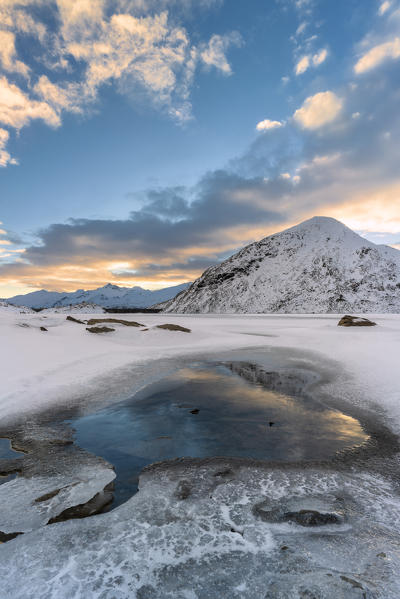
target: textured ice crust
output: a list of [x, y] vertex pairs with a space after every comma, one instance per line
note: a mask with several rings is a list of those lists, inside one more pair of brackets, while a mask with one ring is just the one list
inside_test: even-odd
[[[0, 546], [0, 572], [3, 599], [69, 598], [137, 599], [240, 599], [298, 599], [302, 598], [357, 599], [396, 599], [400, 596], [398, 539], [400, 524], [400, 505], [388, 481], [362, 473], [341, 473], [318, 470], [275, 469], [214, 458], [199, 462], [189, 461], [149, 468], [141, 477], [140, 492], [117, 510], [88, 519], [64, 522], [46, 527]], [[340, 523], [306, 528], [295, 523], [269, 523], [258, 517], [253, 506], [267, 500], [273, 509], [287, 504], [296, 509], [320, 508], [331, 512], [332, 506], [340, 504], [342, 519]]]
[[31, 478], [19, 477], [0, 485], [0, 531], [4, 533], [27, 532], [46, 525], [48, 521], [62, 513], [66, 509], [86, 503], [103, 490], [115, 477], [115, 472], [104, 462], [91, 460], [86, 466], [81, 466], [73, 473], [69, 467], [67, 472], [49, 476], [35, 476]]

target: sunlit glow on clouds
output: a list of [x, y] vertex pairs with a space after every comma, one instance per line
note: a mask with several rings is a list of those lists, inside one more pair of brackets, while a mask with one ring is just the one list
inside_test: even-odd
[[328, 55], [327, 49], [322, 49], [313, 55], [306, 55], [301, 58], [297, 63], [295, 67], [295, 74], [300, 75], [304, 73], [311, 67], [317, 67], [321, 65], [326, 59]]
[[303, 128], [310, 129], [317, 129], [331, 122], [336, 119], [342, 109], [343, 103], [341, 99], [336, 94], [331, 91], [327, 91], [323, 92], [320, 92], [306, 99], [302, 107], [296, 110], [294, 114], [294, 120], [300, 124]]
[[366, 191], [366, 190], [350, 199], [352, 200], [333, 207], [326, 206], [325, 210], [326, 216], [332, 216], [346, 223], [350, 228], [367, 232], [375, 232], [379, 231], [387, 233], [397, 234], [400, 230], [400, 180], [395, 184]]
[[[162, 6], [165, 2], [160, 2], [160, 13], [146, 14], [147, 3], [102, 0], [86, 1], [57, 0], [47, 6], [48, 13], [60, 26], [54, 31], [49, 31], [39, 17], [34, 18], [29, 9], [42, 3], [38, 0], [26, 0], [20, 3], [13, 0], [4, 0], [0, 6], [0, 62], [6, 74], [0, 80], [0, 125], [19, 130], [34, 120], [41, 120], [52, 127], [60, 127], [63, 113], [81, 113], [89, 109], [98, 98], [101, 87], [112, 82], [121, 93], [127, 93], [135, 85], [140, 86], [154, 105], [181, 122], [191, 118], [190, 94], [196, 70], [203, 65], [231, 76], [232, 70], [226, 54], [231, 45], [240, 45], [241, 39], [237, 32], [230, 32], [225, 35], [214, 35], [208, 40], [193, 45], [184, 26], [175, 26]], [[42, 72], [33, 72], [18, 56], [16, 48], [16, 36], [22, 39], [36, 38], [43, 53]], [[4, 148], [9, 135], [0, 128], [0, 166], [17, 163]], [[49, 68], [57, 75], [53, 82], [49, 77]], [[36, 51], [36, 62], [40, 61], [41, 53]], [[135, 16], [141, 6], [142, 14]], [[84, 65], [83, 72], [79, 65]]]
[[357, 62], [354, 68], [355, 72], [359, 75], [376, 68], [386, 61], [389, 60], [396, 60], [400, 58], [400, 37], [395, 37], [393, 40], [376, 45], [366, 52]]
[[267, 131], [269, 130], [278, 128], [282, 126], [283, 124], [282, 122], [274, 120], [265, 119], [265, 120], [259, 122], [256, 126], [257, 131]]
[[[120, 285], [159, 288], [191, 280], [244, 245], [316, 215], [332, 216], [368, 237], [380, 237], [400, 249], [400, 147], [399, 89], [390, 72], [400, 57], [400, 18], [396, 21], [393, 1], [376, 2], [373, 11], [378, 31], [360, 32], [347, 56], [341, 56], [340, 73], [331, 73], [341, 45], [327, 44], [313, 18], [313, 1], [296, 0], [285, 4], [285, 10], [295, 10], [297, 21], [292, 38], [293, 46], [284, 71], [275, 73], [278, 91], [270, 107], [267, 100], [274, 87], [265, 80], [265, 104], [256, 114], [272, 116], [258, 122], [253, 112], [246, 114], [255, 138], [239, 157], [232, 147], [232, 161], [208, 172], [192, 185], [143, 190], [141, 207], [123, 216], [73, 219], [73, 213], [48, 222], [23, 245], [21, 235], [11, 234], [7, 222], [0, 231], [0, 297], [41, 288], [63, 291], [98, 287], [110, 282]], [[234, 77], [240, 77], [240, 66], [231, 61], [231, 54], [245, 52], [249, 41], [239, 30], [198, 35], [172, 11], [178, 5], [190, 14], [195, 3], [185, 0], [136, 1], [80, 0], [57, 0], [50, 5], [56, 25], [54, 32], [39, 16], [40, 0], [3, 0], [0, 6], [0, 166], [7, 168], [19, 164], [10, 146], [34, 120], [59, 132], [67, 114], [88, 116], [95, 105], [101, 115], [101, 94], [106, 84], [135, 102], [135, 91], [140, 87], [141, 97], [167, 119], [186, 125], [191, 136], [193, 89], [203, 80], [217, 74], [219, 83], [232, 85], [218, 89], [221, 114], [212, 117], [221, 121], [234, 93]], [[35, 68], [19, 56], [20, 42], [35, 39]], [[205, 0], [199, 4], [206, 10], [223, 1]], [[273, 56], [261, 57], [272, 68]], [[111, 151], [119, 152], [117, 138]], [[231, 123], [240, 124], [241, 113]], [[82, 164], [82, 183], [86, 169]], [[19, 168], [23, 178], [23, 163]]]

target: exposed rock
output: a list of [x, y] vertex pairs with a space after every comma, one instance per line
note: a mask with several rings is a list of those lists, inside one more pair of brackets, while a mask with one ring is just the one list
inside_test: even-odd
[[157, 325], [157, 327], [156, 328], [173, 331], [178, 331], [187, 333], [191, 333], [191, 329], [174, 324], [170, 324], [166, 323], [168, 324]]
[[376, 323], [368, 319], [349, 315], [346, 315], [342, 317], [338, 323], [338, 326], [350, 327], [353, 326], [376, 326]]
[[190, 410], [191, 415], [192, 414], [197, 414], [199, 413], [199, 409], [195, 408], [196, 409]]
[[11, 533], [4, 533], [0, 531], [0, 543], [4, 543], [9, 541], [24, 533], [19, 532]]
[[[294, 498], [277, 506], [272, 504], [267, 500], [257, 504], [253, 508], [253, 514], [257, 517], [266, 522], [275, 523], [291, 522], [304, 527], [315, 527], [342, 523], [344, 519], [343, 507], [342, 502], [338, 500], [332, 505], [323, 505], [318, 498], [308, 498], [305, 500]], [[334, 508], [331, 512], [327, 510]]]
[[115, 331], [115, 329], [108, 327], [104, 326], [102, 327], [90, 327], [92, 328], [87, 327], [86, 330], [91, 333], [95, 333], [97, 334], [102, 333], [106, 333]]
[[90, 326], [95, 325], [101, 323], [110, 323], [121, 324], [127, 326], [138, 327], [142, 327], [146, 325], [144, 325], [134, 321], [129, 321], [121, 319], [109, 318], [95, 318], [88, 320], [87, 324]]
[[104, 490], [98, 493], [91, 499], [88, 502], [68, 508], [55, 517], [51, 518], [47, 524], [51, 524], [71, 519], [84, 518], [104, 512], [113, 500], [113, 493], [114, 483], [112, 482], [105, 487]]
[[39, 503], [47, 501], [58, 495], [60, 493], [61, 489], [56, 489], [43, 495], [35, 499], [35, 503]]
[[43, 326], [40, 326], [40, 331], [48, 332], [47, 331], [49, 330]]
[[69, 315], [66, 318], [67, 321], [69, 321], [81, 324], [85, 324], [86, 323]]
[[289, 521], [294, 522], [304, 527], [319, 526], [330, 524], [339, 524], [341, 521], [338, 515], [331, 513], [322, 513], [315, 510], [308, 510], [304, 509], [297, 512], [284, 512], [284, 521]]

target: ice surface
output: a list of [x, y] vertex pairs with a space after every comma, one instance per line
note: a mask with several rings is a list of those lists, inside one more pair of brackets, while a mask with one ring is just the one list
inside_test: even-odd
[[[80, 401], [83, 395], [119, 399], [122, 393], [131, 391], [138, 368], [147, 368], [157, 374], [160, 361], [233, 349], [265, 347], [265, 352], [274, 353], [289, 347], [311, 363], [322, 359], [331, 361], [337, 376], [330, 394], [375, 410], [386, 411], [386, 417], [394, 431], [400, 431], [400, 370], [398, 366], [398, 347], [400, 331], [400, 315], [369, 315], [378, 323], [376, 327], [356, 329], [337, 327], [338, 316], [282, 316], [278, 315], [216, 316], [169, 315], [167, 320], [191, 328], [192, 333], [184, 335], [180, 333], [153, 328], [147, 331], [132, 327], [118, 327], [112, 338], [89, 335], [82, 326], [66, 321], [65, 315], [55, 314], [47, 316], [8, 313], [0, 315], [0, 336], [8, 342], [0, 345], [0, 413], [2, 424], [40, 408]], [[164, 314], [144, 314], [139, 318], [148, 328], [166, 322]], [[26, 329], [17, 325], [21, 322], [32, 325]], [[48, 327], [47, 334], [40, 331], [41, 325]]]
[[[0, 546], [1, 599], [123, 598], [160, 599], [240, 598], [251, 599], [399, 598], [399, 499], [389, 480], [363, 471], [270, 470], [251, 468], [239, 470], [232, 479], [227, 463], [202, 468], [162, 470], [143, 475], [140, 493], [112, 513], [51, 525], [21, 536]], [[327, 363], [322, 382], [324, 395], [360, 406], [384, 419], [396, 433], [400, 431], [398, 347], [400, 335], [400, 317], [396, 315], [370, 315], [378, 326], [359, 330], [337, 327], [338, 316], [185, 316], [145, 315], [139, 319], [149, 327], [168, 321], [183, 325], [193, 330], [189, 335], [152, 329], [146, 332], [129, 327], [118, 329], [111, 340], [87, 334], [82, 326], [67, 322], [62, 314], [51, 316], [47, 334], [38, 329], [40, 315], [6, 314], [0, 314], [0, 335], [8, 341], [0, 347], [1, 382], [0, 409], [2, 423], [41, 408], [66, 404], [85, 395], [115, 397], [132, 388], [132, 375], [147, 370], [161, 376], [168, 360], [248, 347], [272, 356], [277, 363], [286, 358], [294, 367]], [[345, 519], [342, 524], [308, 529], [290, 522], [267, 523], [254, 515], [253, 506], [263, 501], [297, 503], [301, 497], [308, 498], [303, 509], [312, 509], [318, 499], [327, 510], [340, 497], [344, 506]], [[376, 462], [383, 473], [390, 470], [386, 461]], [[26, 328], [16, 326], [22, 320], [33, 326]], [[27, 500], [35, 494], [20, 490]], [[73, 488], [66, 491], [67, 500], [74, 493]]]
[[[313, 469], [297, 470], [292, 469], [278, 470], [231, 460], [215, 459], [198, 464], [188, 461], [151, 469], [141, 477], [140, 492], [125, 504], [112, 512], [84, 520], [59, 523], [28, 534], [0, 546], [0, 572], [3, 599], [35, 599], [39, 596], [61, 599], [83, 598], [202, 599], [213, 597], [235, 599], [285, 598], [352, 599], [397, 599], [400, 595], [399, 566], [400, 503], [387, 479], [355, 470], [341, 473]], [[287, 503], [294, 509], [309, 508], [330, 510], [334, 504], [340, 504], [343, 521], [336, 524], [306, 528], [295, 523], [267, 523], [254, 514], [254, 506], [265, 500], [277, 508]], [[183, 484], [187, 487], [184, 496], [180, 492]]]
[[110, 499], [103, 491], [115, 478], [115, 473], [111, 465], [100, 457], [91, 454], [71, 443], [72, 432], [65, 427], [52, 427], [27, 420], [23, 428], [13, 432], [12, 445], [22, 451], [14, 456], [6, 456], [7, 459], [0, 460], [0, 471], [7, 473], [18, 471], [18, 475], [0, 485], [0, 532], [6, 534], [30, 531], [45, 525], [52, 519], [57, 517], [66, 510], [85, 504], [98, 495], [95, 508], [98, 504], [98, 509]]
[[102, 464], [98, 461], [88, 460], [88, 464], [73, 468], [65, 468], [64, 472], [47, 476], [36, 476], [29, 478], [19, 476], [10, 481], [0, 485], [0, 531], [4, 533], [27, 532], [46, 525], [48, 521], [62, 513], [66, 509], [86, 503], [103, 490], [115, 477], [114, 471], [106, 464]]

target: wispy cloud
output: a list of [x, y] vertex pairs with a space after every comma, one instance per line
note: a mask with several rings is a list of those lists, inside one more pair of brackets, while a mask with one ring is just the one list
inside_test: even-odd
[[228, 48], [232, 45], [240, 46], [242, 42], [241, 36], [237, 32], [233, 32], [228, 35], [223, 36], [217, 35], [212, 36], [208, 43], [200, 53], [200, 57], [204, 64], [210, 67], [214, 67], [226, 75], [230, 75], [232, 73], [232, 69], [227, 59], [226, 55]]
[[380, 5], [378, 10], [378, 14], [381, 16], [382, 16], [391, 8], [392, 4], [392, 2], [388, 0], [384, 0]]
[[16, 159], [12, 158], [9, 152], [5, 149], [9, 138], [9, 133], [7, 130], [0, 128], [0, 167], [4, 167], [10, 164], [16, 164]]
[[328, 51], [325, 47], [312, 55], [305, 55], [300, 58], [296, 64], [295, 69], [295, 74], [300, 75], [304, 73], [311, 67], [318, 67], [327, 59], [328, 55]]
[[379, 66], [388, 60], [395, 60], [400, 58], [400, 37], [395, 37], [394, 39], [377, 45], [371, 48], [361, 56], [355, 65], [354, 68], [355, 73], [359, 75], [371, 70]]
[[[118, 0], [82, 0], [78, 2], [63, 0], [47, 3], [42, 0], [4, 0], [0, 6], [0, 60], [4, 74], [0, 82], [0, 126], [18, 130], [39, 118], [50, 126], [57, 127], [61, 125], [64, 112], [81, 113], [87, 111], [98, 99], [103, 86], [112, 82], [120, 93], [136, 97], [138, 88], [145, 94], [147, 102], [180, 122], [191, 118], [190, 95], [196, 71], [200, 66], [211, 67], [227, 76], [233, 72], [226, 54], [230, 46], [242, 43], [239, 34], [231, 32], [211, 36], [209, 40], [192, 42], [185, 27], [169, 17], [167, 10], [172, 4], [187, 9], [192, 3], [187, 0], [164, 0], [158, 3], [141, 0], [130, 1]], [[38, 47], [32, 68], [19, 57], [16, 42], [34, 36]], [[48, 22], [41, 20], [41, 10], [46, 5]], [[216, 0], [204, 0], [196, 6], [217, 4]], [[55, 23], [50, 30], [48, 21]]]

